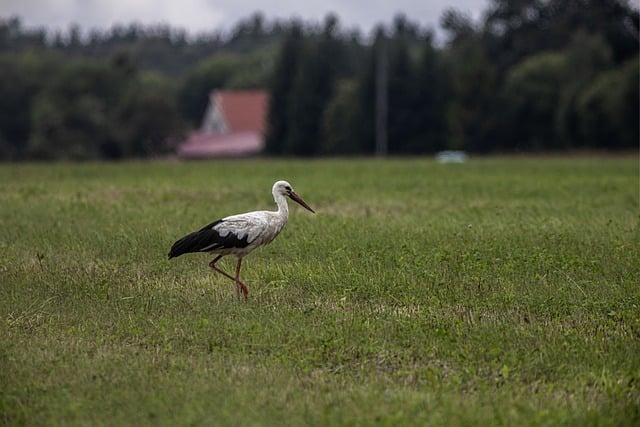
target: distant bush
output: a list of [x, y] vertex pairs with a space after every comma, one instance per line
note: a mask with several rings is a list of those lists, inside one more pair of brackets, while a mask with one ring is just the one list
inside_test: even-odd
[[26, 155], [26, 142], [29, 138], [31, 133], [31, 114], [36, 96], [41, 92], [48, 82], [53, 64], [50, 60], [31, 54], [9, 54], [0, 56], [0, 159], [23, 159]]
[[587, 146], [594, 147], [625, 148], [637, 148], [640, 140], [639, 129], [640, 108], [638, 101], [640, 73], [639, 57], [636, 57], [626, 63], [623, 67], [602, 73], [579, 95], [577, 102], [577, 114], [579, 118], [580, 133]]
[[49, 83], [35, 99], [31, 114], [31, 131], [26, 151], [29, 157], [40, 159], [116, 159], [126, 157], [143, 157], [167, 152], [166, 140], [180, 132], [181, 121], [171, 92], [165, 79], [146, 80], [133, 69], [118, 63], [104, 63], [95, 61], [79, 60], [64, 65], [55, 70]]

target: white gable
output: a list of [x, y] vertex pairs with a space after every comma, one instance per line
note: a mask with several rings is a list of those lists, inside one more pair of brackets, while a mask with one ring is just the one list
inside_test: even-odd
[[223, 134], [227, 133], [228, 129], [226, 121], [219, 105], [219, 104], [215, 101], [216, 97], [211, 95], [209, 103], [202, 122], [201, 131], [207, 133]]

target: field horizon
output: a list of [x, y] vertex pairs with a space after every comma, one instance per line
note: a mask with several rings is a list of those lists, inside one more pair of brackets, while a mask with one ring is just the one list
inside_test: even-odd
[[[519, 425], [638, 425], [640, 421], [640, 174], [637, 153], [633, 156], [480, 157], [463, 164], [442, 165], [427, 158], [286, 160], [262, 159], [187, 163], [168, 161], [110, 163], [0, 164], [0, 340], [0, 425]], [[167, 261], [166, 252], [177, 238], [220, 217], [252, 210], [274, 209], [270, 188], [275, 180], [286, 178], [318, 214], [313, 215], [291, 202], [288, 226], [272, 244], [249, 255], [243, 263], [243, 278], [249, 287], [249, 302], [237, 300], [232, 283], [206, 267], [211, 256], [194, 254]], [[225, 258], [220, 265], [231, 273], [234, 263]]]

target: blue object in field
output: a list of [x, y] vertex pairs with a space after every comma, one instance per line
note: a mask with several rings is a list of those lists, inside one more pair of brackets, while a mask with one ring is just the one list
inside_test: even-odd
[[464, 163], [468, 158], [467, 154], [463, 151], [448, 150], [446, 151], [441, 151], [436, 154], [436, 161], [440, 163]]

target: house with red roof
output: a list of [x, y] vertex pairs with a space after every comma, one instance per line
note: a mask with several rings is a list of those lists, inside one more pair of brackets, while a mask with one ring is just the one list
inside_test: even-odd
[[268, 105], [268, 96], [265, 91], [257, 90], [219, 90], [211, 92], [209, 103], [200, 128], [189, 135], [177, 148], [177, 153], [179, 157], [187, 159], [195, 159], [250, 156], [259, 154], [264, 149], [264, 138], [266, 117]]

